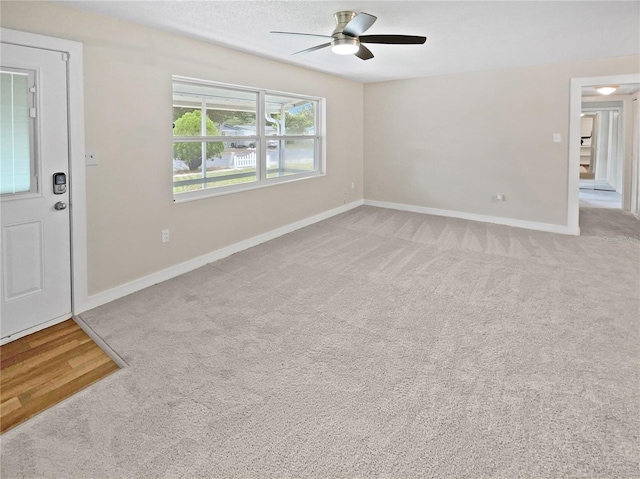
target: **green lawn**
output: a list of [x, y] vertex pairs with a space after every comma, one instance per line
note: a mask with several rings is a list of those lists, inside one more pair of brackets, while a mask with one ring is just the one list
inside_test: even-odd
[[[239, 178], [233, 178], [206, 183], [206, 188], [211, 188], [232, 185], [248, 183], [255, 181], [255, 175]], [[207, 178], [218, 177], [233, 176], [245, 173], [255, 173], [254, 167], [234, 170], [227, 169], [223, 170], [207, 170]], [[178, 186], [174, 186], [174, 194], [191, 191], [195, 191], [203, 189], [203, 183], [201, 183]], [[309, 171], [313, 171], [313, 163], [308, 162], [302, 163], [291, 163], [287, 164], [287, 170]], [[194, 173], [174, 174], [174, 181], [179, 181], [197, 179], [203, 178], [199, 171]], [[271, 178], [280, 176], [276, 170], [269, 169], [266, 177]]]
[[[222, 180], [214, 182], [210, 182], [205, 185], [209, 188], [232, 185], [255, 181], [255, 174], [254, 175], [241, 178], [233, 178], [226, 180]], [[246, 169], [230, 170], [207, 170], [207, 178], [217, 177], [221, 177], [246, 173], [256, 173], [254, 168], [244, 168]], [[183, 192], [200, 190], [204, 188], [202, 183], [197, 184], [193, 184], [174, 187], [174, 194]], [[188, 173], [184, 174], [174, 175], [174, 180], [185, 180], [198, 179], [202, 178], [202, 173]]]

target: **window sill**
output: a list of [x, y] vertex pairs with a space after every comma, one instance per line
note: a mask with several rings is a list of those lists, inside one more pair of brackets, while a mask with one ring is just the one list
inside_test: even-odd
[[326, 172], [312, 172], [304, 175], [297, 175], [294, 177], [281, 177], [268, 179], [261, 182], [256, 182], [245, 184], [208, 189], [191, 192], [179, 193], [173, 196], [173, 204], [189, 202], [209, 198], [226, 195], [253, 190], [265, 188], [273, 186], [326, 176]]

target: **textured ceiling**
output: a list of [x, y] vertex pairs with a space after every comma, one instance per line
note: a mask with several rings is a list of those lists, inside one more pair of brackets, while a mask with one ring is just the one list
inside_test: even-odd
[[[640, 54], [640, 1], [590, 1], [502, 1], [496, 2], [474, 1], [411, 1], [234, 1], [65, 1], [60, 3], [151, 27], [162, 29], [243, 51], [360, 81], [367, 82], [544, 64], [567, 61]], [[293, 52], [326, 42], [321, 38], [272, 35], [270, 30], [282, 30], [330, 35], [334, 27], [333, 13], [342, 10], [363, 11], [379, 17], [367, 34], [406, 34], [427, 36], [427, 44], [405, 46], [369, 45], [376, 58], [364, 62], [354, 56], [338, 56], [328, 48], [303, 55], [291, 56]]]

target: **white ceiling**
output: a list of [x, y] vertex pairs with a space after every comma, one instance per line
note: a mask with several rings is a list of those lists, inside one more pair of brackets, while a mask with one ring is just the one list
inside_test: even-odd
[[[222, 1], [61, 1], [66, 5], [177, 33], [231, 48], [364, 82], [369, 82], [464, 72], [537, 65], [576, 60], [640, 54], [640, 1], [634, 1], [394, 1], [258, 1], [244, 0]], [[326, 42], [322, 38], [274, 35], [268, 31], [279, 30], [330, 35], [334, 27], [333, 13], [343, 10], [363, 11], [379, 17], [367, 34], [402, 34], [427, 36], [426, 45], [368, 45], [376, 57], [365, 62], [354, 56], [338, 56], [328, 48], [303, 55], [291, 56], [293, 52]]]

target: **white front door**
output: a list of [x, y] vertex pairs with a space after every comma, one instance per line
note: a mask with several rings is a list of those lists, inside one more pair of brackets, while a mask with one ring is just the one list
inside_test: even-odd
[[[1, 149], [0, 180], [0, 220], [1, 224], [0, 247], [1, 272], [0, 337], [4, 342], [41, 324], [69, 318], [71, 314], [71, 292], [69, 158], [67, 118], [67, 58], [59, 52], [2, 43], [0, 59], [1, 75], [0, 111]], [[62, 183], [64, 178], [56, 173], [66, 175], [66, 192], [62, 184], [55, 188], [54, 177]]]

